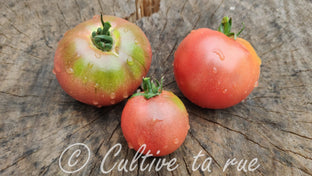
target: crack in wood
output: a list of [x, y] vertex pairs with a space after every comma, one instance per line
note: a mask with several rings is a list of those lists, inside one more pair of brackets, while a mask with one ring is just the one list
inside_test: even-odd
[[63, 18], [64, 23], [67, 27], [68, 30], [70, 28], [66, 21], [66, 20], [65, 16], [58, 3], [56, 3], [57, 7], [61, 14]]
[[[310, 172], [307, 168], [303, 167], [305, 168], [294, 167], [296, 168], [307, 174], [312, 176], [312, 172]], [[289, 167], [289, 166], [279, 160], [278, 160], [274, 158], [271, 159], [273, 160], [280, 163], [285, 166], [288, 167]], [[290, 166], [293, 167], [295, 166]]]
[[284, 43], [281, 43], [275, 46], [260, 54], [259, 55], [260, 59], [261, 58], [265, 55], [272, 52], [272, 51], [281, 47]]
[[190, 113], [194, 114], [195, 116], [204, 120], [211, 123], [219, 126], [230, 131], [234, 132], [243, 136], [244, 136], [244, 137], [246, 140], [251, 142], [255, 144], [264, 149], [269, 150], [268, 148], [253, 140], [245, 134], [240, 131], [232, 129], [217, 122], [204, 118], [191, 111]]
[[21, 156], [17, 159], [14, 161], [13, 162], [13, 163], [6, 166], [0, 169], [0, 174], [2, 173], [7, 169], [18, 164], [20, 162], [33, 154], [39, 151], [38, 147], [37, 149], [31, 149], [27, 151]]
[[187, 171], [188, 175], [191, 175], [191, 171], [189, 170], [188, 165], [185, 160], [184, 155], [182, 158], [185, 165], [185, 167]]
[[221, 166], [213, 156], [201, 143], [192, 133], [190, 130], [189, 134], [190, 134], [192, 138], [194, 138], [197, 143], [202, 147], [200, 148], [203, 148], [206, 153], [207, 151], [208, 156], [209, 155], [221, 170], [222, 167]]
[[222, 4], [223, 4], [224, 0], [222, 0], [220, 4], [219, 2], [219, 4], [213, 13], [212, 13], [210, 17], [211, 21], [214, 21], [212, 19], [217, 11], [218, 11]]
[[81, 9], [79, 3], [78, 4], [77, 0], [74, 0], [76, 5], [77, 5], [78, 9], [78, 11], [80, 18], [81, 21], [84, 21], [83, 17], [82, 19]]
[[298, 136], [302, 138], [309, 139], [307, 140], [312, 140], [312, 137], [305, 136], [292, 131], [285, 130], [281, 129], [281, 131], [292, 134], [296, 136]]
[[1, 91], [0, 92], [0, 93], [5, 94], [12, 96], [21, 98], [30, 97], [34, 97], [38, 98], [41, 96], [35, 95], [21, 95], [9, 92]]

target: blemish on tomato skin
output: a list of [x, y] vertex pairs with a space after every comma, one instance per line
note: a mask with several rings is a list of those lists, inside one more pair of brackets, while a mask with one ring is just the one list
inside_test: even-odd
[[221, 61], [225, 60], [225, 58], [223, 52], [219, 50], [213, 50], [212, 52], [216, 54], [219, 58]]
[[157, 122], [161, 122], [162, 120], [155, 118], [153, 118], [152, 121], [153, 124], [156, 124]]
[[225, 94], [228, 90], [227, 89], [223, 89], [222, 93]]

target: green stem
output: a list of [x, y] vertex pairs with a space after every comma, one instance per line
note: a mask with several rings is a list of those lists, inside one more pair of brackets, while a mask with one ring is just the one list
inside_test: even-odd
[[101, 15], [101, 19], [102, 27], [97, 28], [97, 30], [92, 32], [91, 39], [94, 45], [99, 49], [103, 51], [110, 51], [112, 48], [113, 43], [113, 39], [111, 35], [109, 30], [111, 26], [112, 25], [108, 22], [105, 22], [104, 23], [102, 13]]
[[163, 81], [163, 76], [161, 79], [160, 84], [159, 81], [155, 80], [156, 82], [156, 84], [152, 81], [151, 80], [149, 77], [144, 77], [143, 80], [142, 87], [144, 92], [139, 92], [132, 95], [132, 97], [137, 96], [144, 96], [144, 98], [149, 99], [156, 96], [160, 95], [162, 93]]
[[236, 39], [241, 33], [244, 29], [245, 27], [244, 23], [242, 23], [243, 25], [242, 29], [236, 34], [237, 33], [231, 32], [232, 22], [232, 18], [230, 18], [226, 16], [222, 19], [222, 21], [219, 27], [218, 26], [218, 31], [223, 33], [229, 37], [234, 37], [235, 41]]

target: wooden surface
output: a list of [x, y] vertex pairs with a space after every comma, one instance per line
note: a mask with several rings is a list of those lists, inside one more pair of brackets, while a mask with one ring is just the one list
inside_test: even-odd
[[[15, 0], [5, 0], [1, 3], [0, 30], [0, 161], [0, 175], [67, 175], [59, 168], [59, 157], [67, 146], [79, 142], [87, 145], [91, 152], [91, 159], [82, 170], [72, 175], [102, 175], [100, 168], [103, 157], [114, 144], [121, 143], [123, 147], [118, 157], [111, 157], [107, 162], [107, 167], [112, 166], [117, 160], [133, 158], [135, 151], [128, 149], [120, 127], [120, 117], [125, 101], [117, 105], [100, 109], [77, 102], [63, 91], [52, 73], [54, 54], [58, 42], [67, 30], [101, 12], [130, 20], [140, 26], [150, 40], [153, 51], [153, 61], [148, 75], [158, 79], [164, 75], [166, 79], [166, 89], [170, 90], [180, 97], [185, 104], [189, 113], [191, 127], [184, 143], [177, 151], [164, 158], [168, 160], [176, 157], [179, 167], [170, 173], [165, 168], [160, 171], [143, 172], [138, 169], [127, 173], [114, 169], [110, 175], [276, 175], [312, 175], [312, 38], [312, 0], [276, 0], [256, 1], [198, 0], [173, 1], [161, 0], [159, 7], [156, 2], [127, 0], [89, 0], [58, 1], [38, 0], [21, 1]], [[234, 30], [238, 31], [243, 21], [247, 29], [240, 35], [254, 46], [262, 61], [259, 85], [245, 101], [231, 108], [220, 110], [202, 109], [191, 103], [180, 92], [174, 80], [172, 63], [174, 52], [181, 40], [193, 29], [203, 27], [216, 28], [224, 15], [233, 16]], [[234, 166], [222, 172], [224, 165], [229, 158], [248, 159], [258, 158], [259, 168], [253, 172], [238, 172]], [[213, 160], [210, 173], [206, 171], [192, 171], [193, 157], [202, 150], [206, 157], [210, 156]], [[203, 162], [204, 156], [198, 163]], [[156, 7], [150, 9], [151, 4]]]

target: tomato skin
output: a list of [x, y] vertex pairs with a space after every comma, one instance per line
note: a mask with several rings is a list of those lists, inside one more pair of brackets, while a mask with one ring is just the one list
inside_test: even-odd
[[100, 107], [114, 104], [119, 102], [126, 98], [134, 92], [141, 83], [143, 78], [147, 73], [151, 63], [152, 53], [151, 46], [147, 38], [141, 29], [136, 25], [118, 17], [110, 16], [103, 16], [103, 20], [110, 22], [112, 26], [110, 31], [114, 41], [112, 51], [105, 52], [95, 47], [91, 39], [92, 32], [102, 25], [100, 20], [100, 16], [96, 16], [91, 19], [80, 24], [65, 33], [64, 37], [59, 41], [54, 58], [54, 72], [59, 83], [65, 92], [77, 100], [84, 103]]
[[[189, 128], [190, 128], [188, 114], [181, 100], [171, 92], [163, 90], [161, 94], [155, 97], [153, 97], [147, 100], [142, 96], [136, 96], [129, 99], [122, 113], [121, 122], [121, 127], [125, 138], [128, 143], [129, 148], [132, 148], [138, 150], [141, 145], [146, 144], [146, 148], [143, 154], [146, 154], [149, 149], [154, 156], [162, 156], [167, 155], [178, 149], [185, 139]], [[159, 149], [160, 153], [156, 154]]]
[[177, 84], [183, 94], [192, 102], [204, 108], [219, 109], [230, 107], [240, 102], [248, 96], [256, 85], [259, 78], [261, 61], [252, 47], [248, 42], [240, 38], [234, 39], [226, 36], [223, 33], [206, 28], [202, 28], [193, 31], [184, 39], [178, 47], [175, 53], [174, 64], [174, 73]]

